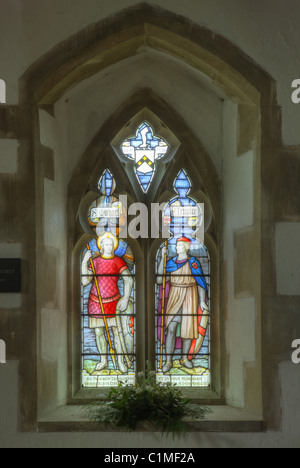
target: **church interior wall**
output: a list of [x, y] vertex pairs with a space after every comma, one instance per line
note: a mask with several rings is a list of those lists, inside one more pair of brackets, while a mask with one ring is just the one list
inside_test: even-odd
[[[0, 56], [8, 59], [3, 75], [7, 85], [7, 105], [0, 109], [0, 216], [6, 221], [0, 227], [0, 257], [23, 258], [24, 293], [0, 295], [0, 337], [7, 342], [8, 363], [0, 366], [0, 445], [21, 446], [111, 446], [111, 433], [37, 433], [35, 424], [22, 422], [45, 417], [54, 409], [66, 403], [68, 354], [67, 328], [68, 184], [83, 155], [99, 130], [127, 99], [142, 88], [149, 88], [174, 108], [210, 157], [217, 177], [222, 181], [223, 218], [222, 222], [226, 305], [223, 356], [227, 371], [224, 377], [224, 390], [228, 404], [245, 409], [272, 422], [264, 433], [192, 433], [188, 442], [191, 447], [267, 446], [298, 445], [300, 432], [296, 414], [299, 407], [299, 371], [290, 359], [292, 340], [300, 337], [299, 304], [300, 269], [298, 265], [300, 208], [297, 192], [299, 185], [299, 138], [295, 124], [300, 111], [290, 100], [290, 77], [295, 78], [293, 66], [298, 55], [296, 29], [290, 27], [282, 40], [282, 30], [294, 24], [294, 4], [288, 16], [280, 14], [284, 2], [277, 0], [271, 21], [280, 28], [270, 27], [266, 1], [260, 2], [260, 16], [250, 2], [233, 0], [227, 7], [220, 1], [201, 9], [198, 1], [190, 1], [188, 10], [180, 1], [165, 1], [163, 7], [187, 17], [230, 40], [265, 69], [275, 81], [277, 98], [270, 98], [274, 108], [261, 108], [264, 115], [272, 112], [272, 127], [263, 129], [262, 147], [265, 157], [261, 163], [258, 104], [227, 96], [224, 88], [177, 57], [146, 47], [134, 56], [113, 64], [69, 90], [54, 105], [34, 110], [32, 124], [26, 121], [27, 109], [16, 111], [23, 85], [20, 79], [29, 67], [53, 47], [89, 25], [133, 4], [130, 0], [105, 3], [100, 13], [97, 1], [89, 0], [89, 8], [81, 9], [82, 2], [75, 0], [73, 15], [67, 14], [65, 1], [53, 2], [43, 9], [40, 1], [29, 0], [24, 7], [12, 0], [8, 6], [0, 1], [0, 8], [7, 10], [6, 25], [0, 17], [1, 30], [11, 39], [10, 47], [17, 51], [13, 61], [7, 45], [0, 43]], [[118, 447], [141, 446], [168, 446], [156, 433], [118, 434]], [[23, 398], [23, 378], [28, 386], [32, 380], [32, 392]], [[235, 22], [225, 22], [226, 15], [233, 15]], [[50, 28], [43, 28], [46, 13]]]

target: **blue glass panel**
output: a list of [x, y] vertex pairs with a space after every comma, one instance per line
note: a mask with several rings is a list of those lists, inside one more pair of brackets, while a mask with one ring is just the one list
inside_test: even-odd
[[100, 179], [98, 185], [101, 194], [105, 195], [105, 196], [109, 197], [114, 193], [116, 186], [115, 180], [113, 176], [109, 170], [107, 169], [103, 174]]
[[191, 189], [191, 183], [189, 178], [184, 170], [182, 170], [178, 175], [175, 181], [174, 186], [175, 190], [182, 198], [186, 197], [189, 192]]

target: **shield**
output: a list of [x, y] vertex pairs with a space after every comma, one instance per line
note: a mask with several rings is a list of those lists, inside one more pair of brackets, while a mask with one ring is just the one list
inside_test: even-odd
[[142, 189], [146, 193], [152, 181], [155, 171], [155, 154], [153, 150], [146, 150], [136, 150], [136, 161], [135, 170]]
[[192, 344], [192, 348], [190, 351], [190, 355], [194, 357], [196, 357], [202, 348], [206, 333], [207, 329], [207, 325], [206, 327], [201, 334], [200, 332], [198, 338], [198, 339], [194, 341], [194, 347]]
[[149, 131], [149, 127], [145, 126], [144, 128], [140, 130], [140, 134], [142, 139], [142, 143], [139, 147], [135, 152], [136, 162], [136, 174], [139, 180], [141, 186], [144, 192], [146, 193], [152, 181], [155, 169], [155, 164], [154, 166], [155, 158], [155, 150], [151, 148], [147, 139]]
[[143, 173], [146, 174], [152, 172], [153, 172], [153, 170], [155, 159], [155, 151], [153, 150], [144, 149], [142, 150], [136, 150], [136, 164], [138, 171]]
[[122, 352], [124, 353], [124, 357], [126, 361], [127, 367], [130, 368], [134, 359], [134, 317], [134, 305], [131, 297], [129, 301], [128, 307], [125, 312], [120, 312], [117, 304], [116, 315], [116, 319], [117, 327], [122, 348]]
[[202, 335], [199, 335], [198, 339], [196, 340], [195, 347], [193, 351], [193, 357], [197, 356], [201, 349], [203, 344], [204, 338]]

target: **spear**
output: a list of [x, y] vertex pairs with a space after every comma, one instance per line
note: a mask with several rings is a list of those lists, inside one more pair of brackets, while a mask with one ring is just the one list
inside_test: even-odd
[[[116, 365], [115, 350], [113, 349], [110, 335], [106, 317], [105, 314], [103, 303], [101, 296], [100, 290], [96, 274], [95, 268], [92, 257], [91, 257], [90, 261], [94, 277], [95, 277], [95, 283], [97, 291], [99, 301], [103, 319], [108, 339], [109, 346], [111, 355], [115, 369], [116, 369]], [[90, 252], [90, 248], [88, 244], [87, 248]]]
[[[165, 302], [166, 282], [166, 277], [167, 257], [167, 252], [164, 259], [163, 284], [162, 293], [162, 303], [161, 322], [161, 344], [160, 363], [160, 367], [162, 370], [163, 358], [163, 341], [164, 335], [163, 337], [164, 329], [165, 307]], [[165, 241], [165, 246], [167, 249], [168, 245], [168, 241]]]

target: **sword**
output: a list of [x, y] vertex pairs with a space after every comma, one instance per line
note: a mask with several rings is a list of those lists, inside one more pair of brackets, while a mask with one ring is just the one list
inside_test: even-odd
[[[117, 368], [116, 364], [115, 351], [112, 346], [111, 338], [109, 332], [109, 330], [102, 300], [99, 285], [97, 279], [95, 268], [92, 257], [91, 257], [90, 261], [94, 277], [95, 277], [95, 283], [97, 291], [99, 301], [102, 314], [102, 316], [107, 334], [110, 351], [110, 352], [113, 362], [115, 369]], [[86, 248], [90, 251], [91, 250], [88, 244]]]

